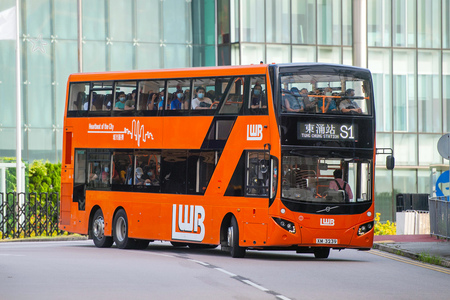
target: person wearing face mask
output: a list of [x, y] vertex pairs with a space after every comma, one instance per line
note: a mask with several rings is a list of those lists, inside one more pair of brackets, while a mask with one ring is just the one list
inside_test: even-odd
[[170, 108], [172, 110], [178, 110], [183, 108], [184, 100], [184, 94], [182, 90], [177, 90], [175, 94], [176, 98], [175, 99], [171, 101]]
[[119, 92], [118, 95], [115, 105], [115, 110], [124, 110], [125, 106], [126, 96], [124, 92]]
[[141, 167], [137, 167], [139, 168], [136, 168], [135, 177], [135, 183], [133, 184], [138, 185], [143, 185], [145, 181], [145, 179], [143, 177], [143, 171]]
[[253, 89], [251, 95], [251, 107], [252, 109], [263, 108], [267, 108], [267, 106], [264, 102], [265, 98], [263, 94], [261, 85], [257, 84], [256, 84]]
[[207, 97], [205, 97], [205, 88], [201, 87], [197, 87], [196, 91], [197, 93], [197, 98], [193, 99], [192, 102], [192, 109], [208, 109], [211, 107], [212, 103], [211, 99]]
[[109, 183], [109, 179], [110, 175], [109, 171], [109, 167], [105, 166], [103, 169], [103, 171], [101, 175], [102, 181], [102, 183], [106, 183], [105, 184]]

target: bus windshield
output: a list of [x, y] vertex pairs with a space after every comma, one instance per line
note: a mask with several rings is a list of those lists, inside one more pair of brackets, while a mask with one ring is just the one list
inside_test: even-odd
[[328, 69], [324, 72], [316, 71], [312, 72], [308, 71], [282, 73], [280, 77], [280, 86], [282, 113], [315, 113], [368, 115], [372, 114], [372, 103], [370, 87], [371, 85], [368, 78], [362, 78], [355, 72], [341, 72]]
[[325, 203], [340, 203], [363, 202], [371, 201], [371, 160], [368, 159], [364, 160], [353, 158], [348, 159], [328, 157], [285, 155], [282, 160], [283, 173], [282, 174], [282, 197], [290, 200], [306, 202]]

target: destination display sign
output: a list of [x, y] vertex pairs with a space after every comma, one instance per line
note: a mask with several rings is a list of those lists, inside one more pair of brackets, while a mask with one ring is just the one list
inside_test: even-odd
[[358, 128], [356, 124], [341, 124], [326, 122], [297, 122], [297, 139], [320, 140], [334, 140], [357, 141], [357, 130]]

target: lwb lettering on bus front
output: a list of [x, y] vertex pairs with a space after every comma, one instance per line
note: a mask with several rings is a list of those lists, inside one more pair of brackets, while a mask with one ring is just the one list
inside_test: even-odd
[[247, 140], [262, 140], [263, 136], [262, 130], [263, 128], [264, 127], [260, 124], [248, 124], [247, 127]]
[[186, 205], [178, 205], [178, 215], [177, 212], [177, 204], [173, 204], [172, 219], [172, 239], [180, 240], [197, 241], [199, 242], [203, 240], [205, 235], [205, 227], [203, 223], [205, 219], [205, 211], [202, 206]]

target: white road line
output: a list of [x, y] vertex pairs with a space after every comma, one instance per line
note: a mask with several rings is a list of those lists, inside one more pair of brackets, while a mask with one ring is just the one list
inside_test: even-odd
[[227, 271], [221, 268], [215, 268], [215, 269], [228, 275], [232, 277], [236, 277], [237, 275], [233, 273]]
[[245, 283], [254, 287], [260, 290], [265, 292], [269, 291], [269, 290], [257, 284], [252, 282], [253, 281], [247, 280], [242, 280], [242, 282], [246, 282]]
[[282, 295], [276, 295], [277, 298], [283, 300], [291, 300], [291, 299], [286, 297]]
[[189, 258], [190, 261], [200, 264], [204, 266], [209, 266], [209, 264], [201, 261], [190, 259]]

